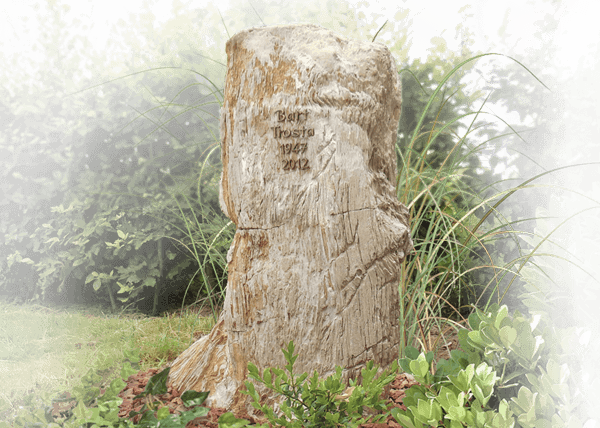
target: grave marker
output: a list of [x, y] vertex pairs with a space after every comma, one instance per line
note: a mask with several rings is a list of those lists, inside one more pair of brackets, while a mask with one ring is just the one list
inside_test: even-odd
[[281, 349], [292, 339], [300, 355], [294, 367], [297, 372], [318, 370], [323, 377], [334, 372], [335, 365], [346, 367], [345, 378], [357, 376], [369, 359], [385, 367], [398, 357], [399, 331], [398, 325], [400, 265], [412, 246], [408, 226], [408, 211], [395, 196], [396, 160], [395, 144], [401, 104], [399, 77], [392, 57], [385, 45], [344, 39], [327, 30], [310, 24], [248, 29], [235, 35], [227, 43], [228, 62], [221, 125], [223, 171], [221, 178], [221, 208], [238, 227], [228, 255], [229, 268], [227, 291], [222, 314], [211, 333], [192, 344], [172, 365], [168, 383], [180, 390], [210, 391], [209, 404], [229, 408], [243, 397], [240, 393], [250, 360], [260, 368], [285, 365]]

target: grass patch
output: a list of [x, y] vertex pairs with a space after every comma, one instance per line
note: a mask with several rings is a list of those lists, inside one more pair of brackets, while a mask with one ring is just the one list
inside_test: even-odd
[[56, 307], [45, 307], [37, 304], [15, 305], [0, 302], [0, 420], [11, 420], [20, 409], [48, 405], [47, 401], [61, 393], [81, 387], [81, 379], [91, 370], [101, 375], [96, 386], [105, 385], [119, 375], [119, 370], [124, 359], [123, 350], [140, 350], [140, 369], [160, 367], [172, 360], [202, 334], [207, 333], [215, 323], [211, 315], [203, 316], [199, 308], [189, 308], [159, 317], [146, 317], [136, 313], [116, 315], [106, 314], [101, 309], [92, 307], [72, 307], [68, 309]]

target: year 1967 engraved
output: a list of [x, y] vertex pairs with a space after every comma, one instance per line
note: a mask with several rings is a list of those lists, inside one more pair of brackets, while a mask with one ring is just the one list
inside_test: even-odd
[[[295, 157], [306, 153], [308, 148], [308, 143], [304, 142], [298, 142], [299, 139], [306, 139], [315, 135], [314, 128], [307, 127], [305, 123], [308, 117], [308, 111], [294, 111], [276, 110], [275, 117], [278, 126], [272, 127], [273, 133], [273, 137], [278, 140], [287, 139], [296, 140], [292, 142], [280, 142], [278, 145], [279, 152], [282, 157], [290, 156], [290, 158], [281, 158], [283, 171], [305, 171], [310, 169], [309, 163], [309, 159], [304, 157], [300, 158]], [[288, 128], [284, 125], [291, 125], [293, 128]]]

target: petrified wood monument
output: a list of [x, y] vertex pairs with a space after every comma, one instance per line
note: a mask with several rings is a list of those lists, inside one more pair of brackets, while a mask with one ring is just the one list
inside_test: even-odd
[[333, 373], [336, 364], [347, 368], [345, 378], [356, 376], [369, 359], [385, 367], [398, 357], [399, 332], [398, 319], [399, 303], [398, 288], [401, 262], [412, 246], [407, 225], [409, 212], [395, 198], [396, 155], [394, 150], [401, 105], [400, 84], [393, 58], [385, 45], [343, 39], [328, 30], [310, 24], [249, 29], [234, 36], [227, 42], [228, 61], [220, 128], [222, 144], [221, 208], [238, 227], [228, 255], [229, 267], [227, 291], [222, 314], [210, 334], [196, 341], [173, 362], [168, 383], [180, 390], [210, 391], [209, 404], [229, 408], [239, 397], [247, 372], [248, 360], [260, 368], [285, 365], [281, 349], [292, 339], [300, 355], [294, 367], [299, 372], [318, 370], [324, 376]]

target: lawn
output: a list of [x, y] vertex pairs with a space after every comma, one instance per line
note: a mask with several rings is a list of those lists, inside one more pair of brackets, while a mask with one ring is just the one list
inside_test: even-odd
[[182, 311], [165, 313], [162, 317], [150, 317], [134, 313], [113, 315], [98, 307], [47, 307], [35, 304], [15, 305], [0, 301], [0, 421], [10, 421], [21, 410], [46, 405], [53, 398], [66, 391], [72, 391], [83, 386], [82, 381], [87, 374], [93, 373], [95, 386], [101, 387], [120, 375], [119, 371], [126, 358], [126, 351], [139, 351], [141, 370], [161, 366], [173, 359], [200, 335], [210, 330], [213, 324], [212, 317], [198, 316], [199, 307], [186, 308]]

